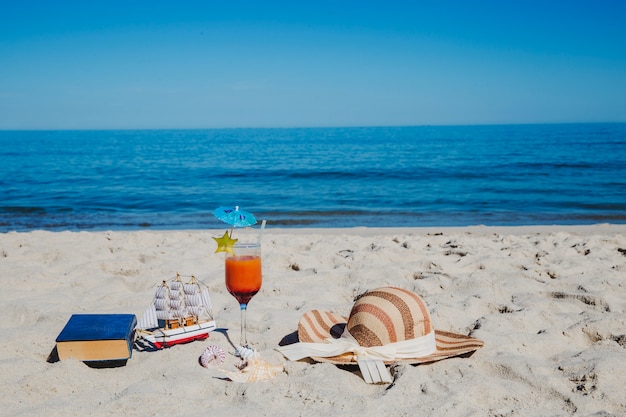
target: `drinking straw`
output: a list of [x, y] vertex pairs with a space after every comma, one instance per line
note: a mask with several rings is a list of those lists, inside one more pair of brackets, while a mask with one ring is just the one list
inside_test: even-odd
[[258, 243], [260, 246], [261, 242], [262, 236], [266, 223], [266, 220], [264, 219], [262, 222], [258, 238]]

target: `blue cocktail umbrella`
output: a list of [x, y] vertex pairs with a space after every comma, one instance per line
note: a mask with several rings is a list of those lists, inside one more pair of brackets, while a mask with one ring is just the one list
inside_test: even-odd
[[213, 214], [220, 220], [225, 223], [230, 225], [234, 228], [239, 227], [245, 227], [253, 225], [257, 223], [257, 221], [253, 214], [239, 208], [239, 205], [234, 207], [219, 207], [213, 211]]

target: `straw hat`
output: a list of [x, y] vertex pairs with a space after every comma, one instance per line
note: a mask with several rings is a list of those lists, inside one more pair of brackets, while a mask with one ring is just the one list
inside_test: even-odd
[[404, 289], [392, 287], [383, 287], [366, 292], [357, 299], [348, 318], [325, 311], [315, 310], [305, 313], [298, 324], [298, 337], [300, 342], [278, 348], [290, 361], [310, 357], [317, 361], [328, 362], [336, 364], [358, 364], [365, 380], [370, 383], [391, 382], [391, 377], [385, 365], [401, 362], [413, 364], [433, 362], [473, 352], [484, 345], [483, 341], [459, 334], [435, 330], [425, 303], [417, 294]]

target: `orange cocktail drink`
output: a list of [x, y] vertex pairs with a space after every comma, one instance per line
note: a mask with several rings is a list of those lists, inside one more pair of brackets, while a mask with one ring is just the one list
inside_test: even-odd
[[227, 256], [225, 263], [225, 281], [227, 289], [231, 295], [233, 295], [241, 305], [247, 305], [252, 297], [260, 290], [262, 282], [262, 274], [261, 259], [260, 255]]

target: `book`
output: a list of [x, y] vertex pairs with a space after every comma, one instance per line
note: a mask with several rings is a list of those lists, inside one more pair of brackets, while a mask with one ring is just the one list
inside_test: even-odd
[[131, 314], [74, 314], [70, 318], [56, 340], [56, 346], [59, 359], [63, 360], [73, 358], [83, 361], [125, 361], [131, 357], [135, 326], [137, 321], [135, 315]]

